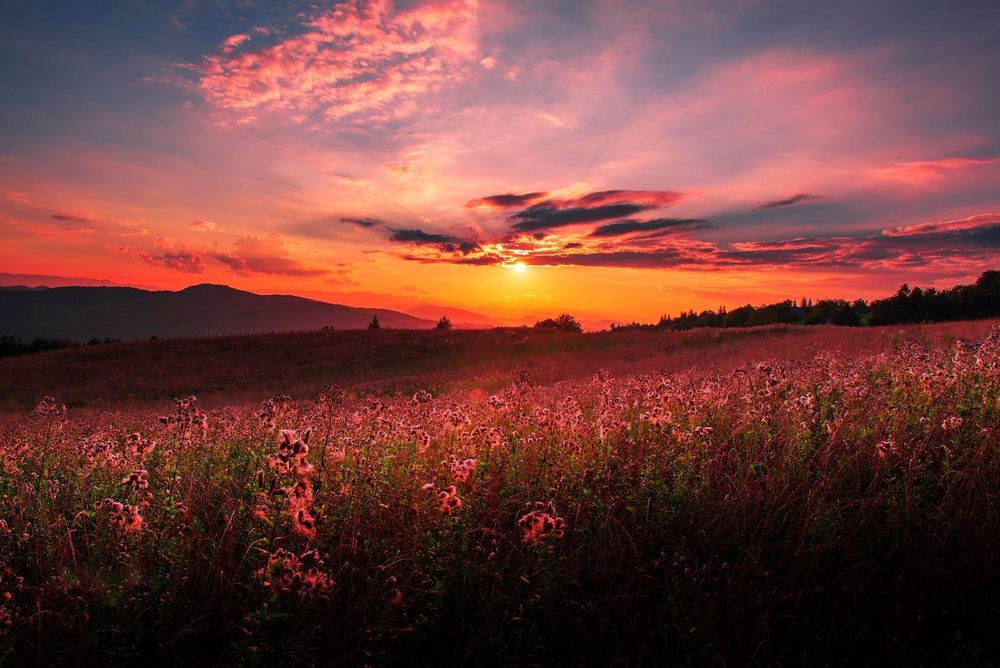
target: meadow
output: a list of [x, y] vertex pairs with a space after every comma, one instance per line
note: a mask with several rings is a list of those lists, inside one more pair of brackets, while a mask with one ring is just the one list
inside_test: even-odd
[[0, 661], [5, 665], [223, 664], [414, 665], [987, 665], [1000, 660], [1000, 323], [983, 321], [883, 328], [774, 327], [709, 331], [578, 334], [508, 330], [481, 332], [329, 332], [107, 344], [0, 360]]

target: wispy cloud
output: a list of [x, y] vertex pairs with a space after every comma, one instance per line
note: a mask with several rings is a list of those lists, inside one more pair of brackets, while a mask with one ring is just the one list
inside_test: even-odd
[[600, 226], [593, 230], [588, 237], [614, 237], [637, 233], [674, 233], [711, 227], [710, 221], [699, 219], [664, 218], [649, 220], [625, 220]]
[[454, 0], [397, 11], [390, 2], [350, 0], [318, 13], [303, 23], [303, 33], [257, 49], [246, 34], [235, 34], [224, 42], [219, 54], [209, 55], [194, 66], [199, 76], [199, 86], [206, 99], [219, 107], [249, 114], [281, 110], [303, 121], [314, 113], [328, 120], [338, 121], [361, 116], [368, 122], [388, 121], [417, 113], [421, 98], [464, 77], [464, 68], [480, 59], [476, 37], [477, 1]]
[[806, 193], [800, 193], [783, 199], [773, 200], [761, 205], [759, 209], [765, 210], [782, 208], [791, 206], [805, 202], [821, 198], [817, 195]]

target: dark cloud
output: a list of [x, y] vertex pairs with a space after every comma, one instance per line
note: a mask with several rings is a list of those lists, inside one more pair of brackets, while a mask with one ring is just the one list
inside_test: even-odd
[[72, 222], [90, 224], [94, 222], [92, 219], [85, 218], [85, 217], [67, 214], [52, 214], [50, 218], [64, 222]]
[[590, 222], [595, 222], [626, 217], [648, 209], [647, 205], [631, 203], [610, 204], [592, 207], [576, 207], [561, 209], [551, 204], [545, 203], [536, 205], [510, 216], [510, 220], [515, 222], [512, 227], [517, 231], [524, 232], [538, 231]]
[[665, 248], [647, 251], [630, 250], [568, 253], [539, 254], [525, 258], [525, 263], [533, 265], [565, 265], [631, 268], [639, 267], [652, 268], [669, 268], [687, 264], [692, 260], [682, 249]]
[[530, 193], [518, 194], [510, 193], [493, 195], [471, 200], [466, 205], [467, 207], [488, 206], [494, 208], [513, 208], [527, 206], [536, 202], [547, 196], [547, 192], [528, 192]]
[[479, 248], [478, 243], [450, 235], [424, 232], [420, 229], [398, 229], [393, 231], [390, 238], [394, 241], [414, 245], [432, 246], [445, 252], [452, 253], [458, 252], [464, 254], [471, 253]]
[[391, 237], [392, 240], [405, 243], [424, 244], [435, 245], [445, 243], [457, 243], [461, 240], [454, 236], [425, 232], [420, 229], [400, 229], [394, 231]]
[[359, 218], [345, 217], [340, 218], [340, 223], [358, 226], [364, 228], [371, 228], [381, 226], [384, 224], [382, 220], [370, 217]]
[[515, 232], [540, 232], [560, 227], [625, 218], [641, 212], [661, 208], [669, 205], [681, 198], [683, 194], [672, 191], [648, 191], [616, 189], [589, 193], [576, 197], [560, 199], [553, 198], [537, 202], [526, 208], [507, 217]]
[[766, 210], [767, 209], [774, 209], [786, 207], [812, 200], [820, 199], [820, 196], [807, 193], [799, 193], [785, 199], [770, 201], [758, 207], [758, 209]]
[[183, 249], [173, 252], [166, 252], [160, 255], [139, 252], [139, 257], [149, 264], [156, 266], [161, 266], [185, 273], [203, 273], [205, 269], [204, 257], [189, 250]]
[[[636, 233], [661, 232], [657, 236], [661, 236], [663, 232], [672, 233], [697, 229], [703, 229], [711, 226], [708, 220], [696, 219], [658, 218], [659, 219], [645, 220], [627, 219], [597, 227], [587, 236], [596, 238], [605, 237], [613, 237]], [[653, 234], [647, 238], [653, 238]]]
[[502, 264], [507, 261], [501, 257], [493, 255], [466, 256], [452, 257], [434, 257], [415, 255], [404, 255], [402, 259], [418, 262], [422, 264], [452, 264], [478, 266], [489, 266]]
[[615, 189], [613, 190], [599, 191], [591, 193], [566, 201], [565, 206], [593, 206], [617, 203], [632, 203], [642, 205], [651, 209], [666, 206], [672, 204], [681, 198], [684, 194], [673, 191], [660, 190], [655, 191]]

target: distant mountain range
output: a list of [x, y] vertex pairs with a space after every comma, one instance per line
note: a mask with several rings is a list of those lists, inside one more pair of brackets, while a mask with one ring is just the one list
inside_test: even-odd
[[422, 318], [432, 319], [436, 322], [443, 316], [448, 317], [454, 327], [464, 329], [487, 328], [500, 327], [504, 324], [481, 314], [459, 308], [430, 305], [421, 305], [405, 309], [407, 314]]
[[158, 290], [161, 288], [140, 284], [127, 283], [129, 284], [118, 283], [105, 279], [99, 279], [30, 274], [17, 274], [0, 272], [0, 286], [35, 287], [57, 287], [80, 286], [132, 287], [149, 290]]
[[191, 336], [280, 331], [314, 330], [329, 326], [336, 329], [359, 329], [367, 327], [373, 315], [377, 315], [382, 327], [398, 329], [425, 329], [433, 327], [437, 321], [387, 309], [351, 307], [284, 295], [259, 295], [221, 285], [201, 284], [178, 291], [151, 291], [126, 287], [93, 287], [81, 286], [40, 289], [21, 287], [0, 287], [0, 335], [17, 336], [25, 340], [63, 338], [76, 341], [108, 338], [126, 340], [144, 339], [153, 336]]

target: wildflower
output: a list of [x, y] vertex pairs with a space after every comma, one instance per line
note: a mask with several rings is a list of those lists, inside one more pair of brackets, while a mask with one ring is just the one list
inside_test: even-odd
[[443, 515], [450, 515], [462, 505], [462, 501], [457, 495], [457, 490], [455, 486], [449, 486], [443, 489], [439, 489], [432, 483], [426, 483], [420, 488], [424, 491], [430, 492], [435, 497], [438, 507], [438, 511]]
[[956, 416], [951, 416], [942, 421], [941, 428], [946, 431], [953, 430], [959, 428], [963, 423], [963, 418]]
[[894, 441], [886, 439], [879, 442], [876, 446], [876, 451], [879, 458], [882, 459], [886, 457], [889, 453], [894, 452], [895, 448]]
[[565, 528], [565, 522], [563, 518], [557, 516], [553, 503], [545, 504], [537, 501], [534, 505], [535, 509], [522, 516], [517, 522], [522, 542], [529, 545], [535, 545], [549, 538], [559, 539], [563, 537]]
[[268, 553], [265, 567], [258, 570], [257, 576], [261, 578], [264, 587], [279, 592], [294, 594], [301, 600], [316, 598], [323, 600], [327, 598], [327, 592], [335, 585], [324, 569], [324, 562], [315, 548], [298, 555], [279, 547], [274, 553]]
[[279, 395], [262, 403], [259, 415], [261, 425], [269, 431], [274, 431], [277, 427], [278, 422], [290, 412], [291, 397], [284, 395]]
[[140, 461], [155, 449], [155, 443], [152, 441], [143, 437], [139, 432], [135, 432], [126, 436], [126, 452], [133, 458]]
[[462, 460], [452, 454], [447, 461], [441, 463], [448, 466], [456, 482], [466, 482], [476, 467], [476, 460], [469, 458]]
[[58, 403], [56, 399], [50, 396], [44, 396], [37, 404], [34, 409], [34, 414], [42, 416], [47, 416], [55, 418], [64, 416], [66, 413], [66, 405]]

